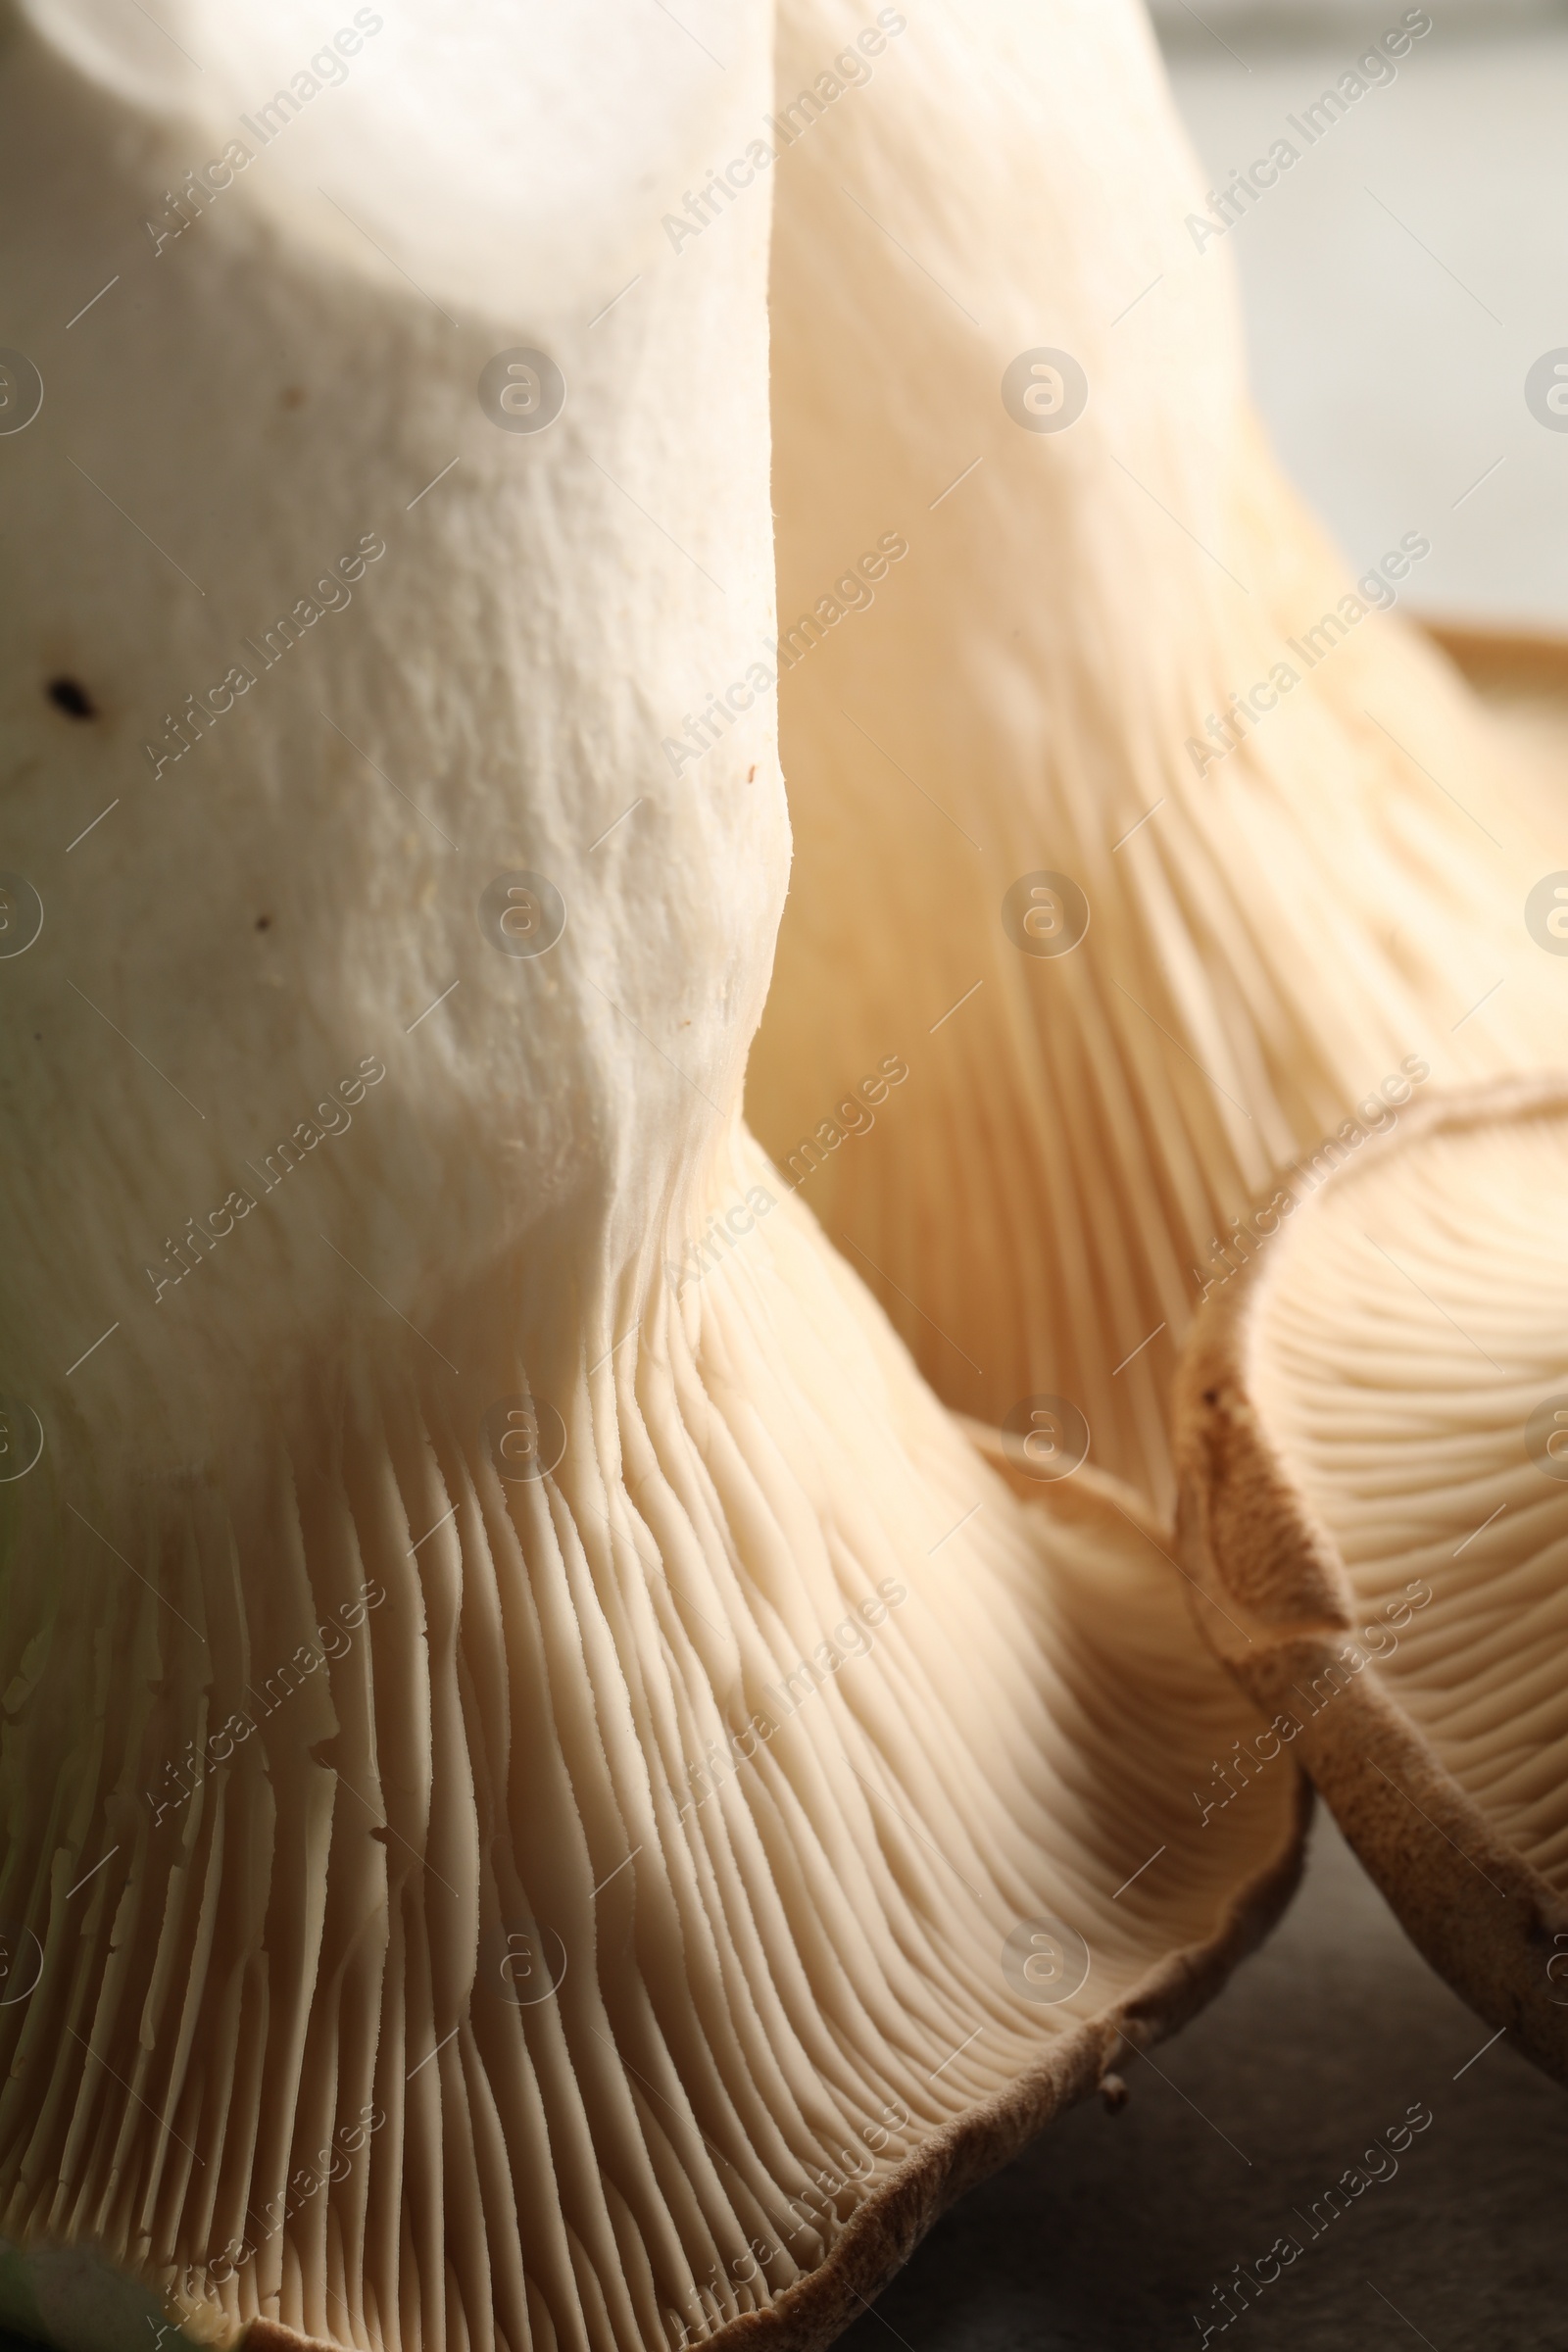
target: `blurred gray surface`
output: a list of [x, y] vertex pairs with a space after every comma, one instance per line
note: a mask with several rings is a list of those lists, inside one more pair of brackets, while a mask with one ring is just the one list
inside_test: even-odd
[[[1352, 36], [1369, 26], [1376, 31], [1400, 21], [1404, 1], [1380, 11], [1365, 0], [1149, 0], [1150, 13], [1165, 46], [1179, 50], [1182, 45], [1200, 46], [1215, 37], [1277, 37], [1296, 42], [1331, 30], [1348, 30]], [[1448, 27], [1465, 27], [1487, 33], [1506, 24], [1561, 22], [1568, 13], [1564, 0], [1439, 0], [1443, 21]]]
[[1419, 585], [1423, 610], [1448, 615], [1568, 626], [1568, 431], [1546, 430], [1526, 409], [1523, 381], [1533, 361], [1568, 342], [1568, 9], [1558, 5], [1478, 7], [1429, 0], [1434, 28], [1398, 62], [1396, 80], [1370, 89], [1310, 148], [1287, 129], [1285, 118], [1311, 103], [1404, 8], [1203, 0], [1162, 0], [1157, 15], [1179, 108], [1213, 183], [1289, 135], [1301, 156], [1204, 257], [1232, 254], [1240, 270], [1253, 385], [1284, 464], [1359, 568], [1406, 530], [1423, 530], [1434, 543]]
[[[844, 2343], [862, 2352], [1147, 2352], [1200, 2343], [1195, 2313], [1215, 2319], [1210, 2290], [1236, 2263], [1254, 2264], [1286, 2232], [1303, 2251], [1210, 2345], [1263, 2352], [1558, 2352], [1568, 2341], [1568, 2097], [1500, 2040], [1477, 2058], [1492, 2034], [1420, 1960], [1320, 1807], [1305, 1883], [1276, 1936], [1186, 2034], [1125, 2069], [1132, 2101], [1114, 2117], [1097, 2099], [1064, 2117], [1016, 2162], [955, 2208]], [[1398, 2161], [1397, 2175], [1373, 2184], [1313, 2239], [1302, 2215], [1412, 2105], [1434, 2118]]]

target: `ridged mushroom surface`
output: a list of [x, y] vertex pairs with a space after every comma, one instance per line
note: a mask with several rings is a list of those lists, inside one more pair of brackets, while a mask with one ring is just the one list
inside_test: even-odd
[[[699, 1317], [655, 1310], [612, 1380], [579, 1372], [565, 1396], [564, 1457], [530, 1477], [390, 1335], [362, 1335], [356, 1378], [312, 1384], [275, 1449], [112, 1497], [32, 1475], [8, 1525], [4, 1910], [30, 1997], [0, 2009], [0, 2216], [13, 2244], [90, 2246], [220, 2341], [258, 2317], [340, 2345], [668, 2346], [781, 2303], [775, 2341], [821, 2342], [871, 2294], [944, 2202], [1141, 2043], [1180, 2023], [1266, 1927], [1295, 1880], [1300, 1797], [1288, 1762], [1258, 1805], [1206, 1824], [1192, 1795], [1257, 1723], [1203, 1648], [1163, 1547], [1111, 1502], [1062, 1512], [1017, 1502], [924, 1394], [898, 1342], [800, 1211], [780, 1207], [756, 1265], [710, 1278]], [[63, 2342], [103, 2347], [42, 2258], [17, 2310]], [[771, 1173], [752, 1148], [735, 1171], [760, 1189]], [[461, 1309], [431, 1336], [462, 1345]]]
[[1402, 1130], [1352, 1154], [1267, 1223], [1249, 1259], [1207, 1301], [1183, 1366], [1177, 1416], [1188, 1563], [1232, 1616], [1204, 1615], [1230, 1664], [1283, 1727], [1415, 1938], [1485, 2015], [1515, 2029], [1543, 2064], [1568, 2070], [1568, 1261], [1560, 1222], [1568, 1159], [1568, 1086], [1504, 1081], [1408, 1112]]
[[[1447, 664], [1404, 625], [1438, 521], [1419, 514], [1354, 577], [1280, 477], [1250, 406], [1229, 238], [1194, 234], [1209, 206], [1142, 11], [1129, 0], [977, 1], [959, 14], [920, 11], [800, 135], [779, 166], [772, 282], [782, 744], [797, 837], [796, 876], [747, 1098], [753, 1125], [873, 1287], [934, 1385], [956, 1409], [999, 1425], [1032, 1395], [1062, 1396], [1088, 1420], [1096, 1460], [1163, 1502], [1171, 1492], [1168, 1398], [1178, 1344], [1239, 1216], [1341, 1130], [1387, 1124], [1390, 1084], [1450, 1082], [1549, 1061], [1562, 1032], [1561, 965], [1540, 952], [1518, 918], [1530, 889], [1568, 855]], [[784, 0], [778, 71], [780, 110], [842, 46], [849, 18], [828, 0]]]

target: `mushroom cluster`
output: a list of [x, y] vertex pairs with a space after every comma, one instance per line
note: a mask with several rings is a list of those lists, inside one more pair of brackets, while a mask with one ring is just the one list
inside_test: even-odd
[[[823, 0], [717, 0], [694, 27], [656, 8], [601, 31], [568, 12], [274, 7], [13, 0], [0, 56], [0, 186], [33, 218], [0, 318], [0, 484], [9, 547], [0, 901], [0, 2323], [73, 2352], [188, 2341], [367, 2352], [678, 2352], [717, 2338], [820, 2345], [859, 2312], [950, 2200], [1211, 1997], [1291, 1897], [1316, 1778], [1424, 1949], [1548, 2064], [1561, 2046], [1530, 1976], [1568, 1867], [1554, 1667], [1556, 1424], [1520, 1467], [1511, 1422], [1551, 1370], [1551, 1304], [1530, 1274], [1568, 1113], [1505, 1074], [1546, 1054], [1554, 1004], [1511, 911], [1534, 819], [1452, 675], [1348, 585], [1274, 475], [1247, 415], [1226, 256], [1177, 258], [1196, 177], [1132, 0], [982, 1], [962, 20]], [[1356, 1253], [1362, 1191], [1497, 1372], [1486, 1399]], [[1374, 1762], [1517, 1904], [1495, 1933], [1366, 1782]], [[1391, 1626], [1323, 1728], [1281, 1729], [1285, 1667], [1315, 1677], [1364, 1621]], [[1252, 1266], [1321, 1137], [1372, 1146]], [[1488, 1272], [1447, 1279], [1444, 1237], [1491, 1201]], [[1327, 674], [1251, 692], [1333, 611]], [[1433, 761], [1487, 797], [1492, 849], [1426, 775]], [[1402, 1106], [1458, 1073], [1500, 1089], [1417, 1117]], [[1509, 985], [1454, 1031], [1448, 1003], [1503, 966]], [[1202, 1284], [1212, 1288], [1178, 1388], [1174, 1352]], [[1496, 1497], [1461, 1571], [1438, 1553]]]

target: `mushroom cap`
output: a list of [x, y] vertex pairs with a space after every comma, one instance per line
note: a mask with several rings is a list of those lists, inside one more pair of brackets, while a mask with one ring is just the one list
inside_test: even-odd
[[[1249, 402], [1229, 235], [1194, 236], [1209, 207], [1142, 12], [1129, 0], [977, 1], [957, 16], [920, 13], [800, 136], [779, 169], [771, 287], [781, 642], [780, 727], [797, 852], [773, 989], [748, 1075], [749, 1116], [781, 1168], [867, 1275], [940, 1395], [993, 1424], [1033, 1392], [1069, 1397], [1094, 1431], [1094, 1460], [1169, 1505], [1168, 1393], [1179, 1341], [1226, 1234], [1278, 1166], [1340, 1127], [1413, 1056], [1442, 1084], [1550, 1060], [1561, 1026], [1561, 974], [1518, 921], [1530, 888], [1563, 863], [1455, 675], [1393, 607], [1421, 597], [1425, 516], [1354, 579], [1277, 472]], [[809, 89], [838, 45], [826, 0], [788, 0], [781, 13], [779, 99]], [[896, 1055], [909, 1076], [879, 1097], [876, 1073]]]
[[1205, 1632], [1244, 1688], [1276, 1721], [1418, 1947], [1480, 2013], [1560, 2080], [1568, 2074], [1568, 1270], [1560, 1230], [1568, 1158], [1568, 1081], [1501, 1080], [1408, 1106], [1385, 1135], [1303, 1169], [1237, 1270], [1209, 1295], [1183, 1352], [1175, 1407], [1181, 1558], [1214, 1607], [1201, 1612]]
[[[374, 1367], [316, 1385], [263, 1460], [238, 1440], [184, 1486], [81, 1499], [38, 1465], [10, 1497], [3, 1913], [33, 1981], [0, 2016], [0, 2224], [43, 2332], [70, 2352], [117, 2352], [161, 2299], [203, 2341], [294, 2334], [375, 2352], [416, 2340], [663, 2346], [734, 2331], [796, 2346], [825, 2342], [875, 2291], [945, 2204], [1114, 2067], [1186, 2021], [1279, 1914], [1298, 1872], [1306, 1791], [1289, 1756], [1212, 1820], [1196, 1797], [1262, 1726], [1201, 1642], [1164, 1539], [1105, 1481], [1019, 1501], [927, 1394], [883, 1317], [798, 1206], [780, 1202], [740, 1256], [703, 1282], [700, 1314], [655, 1308], [624, 1378], [565, 1406], [566, 1450], [545, 1476], [517, 1476], [469, 1396], [385, 1332]], [[750, 1145], [735, 1172], [760, 1199], [771, 1172]], [[60, 2276], [61, 2250], [95, 2251], [103, 2274]]]

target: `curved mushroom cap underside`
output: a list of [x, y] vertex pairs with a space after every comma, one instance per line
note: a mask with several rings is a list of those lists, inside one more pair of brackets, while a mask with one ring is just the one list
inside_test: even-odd
[[[865, 88], [835, 103], [778, 173], [770, 291], [781, 644], [780, 727], [798, 852], [776, 973], [747, 1082], [752, 1123], [880, 1293], [927, 1376], [955, 1408], [998, 1424], [1032, 1395], [1066, 1396], [1093, 1431], [1094, 1460], [1169, 1504], [1169, 1389], [1181, 1337], [1244, 1209], [1323, 1139], [1380, 1124], [1407, 1079], [1456, 1085], [1551, 1059], [1561, 1031], [1560, 967], [1528, 934], [1520, 912], [1542, 875], [1565, 863], [1559, 829], [1453, 675], [1392, 608], [1419, 596], [1428, 539], [1412, 531], [1354, 584], [1264, 448], [1249, 400], [1229, 245], [1195, 250], [1192, 222], [1206, 201], [1141, 8], [1079, 0], [1031, 10], [977, 0], [958, 17], [911, 16]], [[780, 104], [832, 53], [830, 0], [794, 0], [781, 12]]]
[[[1091, 1499], [1068, 1522], [1013, 1498], [922, 1388], [899, 1341], [791, 1202], [678, 1303], [659, 1293], [635, 1344], [528, 1408], [543, 1447], [517, 1449], [419, 1348], [379, 1338], [271, 1437], [127, 1505], [52, 1488], [46, 1464], [16, 1488], [3, 1626], [8, 1845], [0, 1910], [39, 1966], [26, 1999], [0, 2007], [0, 2230], [15, 2243], [90, 2246], [220, 2341], [256, 2319], [353, 2346], [670, 2346], [782, 2304], [775, 2341], [825, 2341], [951, 2196], [1134, 2045], [1178, 2024], [1269, 1923], [1295, 1880], [1300, 1786], [1287, 1759], [1250, 1803], [1207, 1825], [1192, 1794], [1255, 1725], [1190, 1624], [1180, 1579], [1137, 1520]], [[749, 1144], [725, 1175], [751, 1188], [778, 1182]], [[69, 2345], [83, 2334], [62, 2308], [50, 2330]]]
[[1505, 1081], [1406, 1111], [1397, 1130], [1347, 1159], [1313, 1191], [1301, 1184], [1245, 1270], [1204, 1308], [1184, 1366], [1177, 1411], [1189, 1565], [1233, 1613], [1230, 1624], [1207, 1612], [1229, 1662], [1259, 1701], [1288, 1715], [1291, 1739], [1417, 1942], [1487, 2017], [1515, 2028], [1540, 2062], [1568, 2075], [1568, 2004], [1561, 1984], [1568, 1936], [1568, 1271], [1561, 1207], [1568, 1171], [1568, 1084]]

